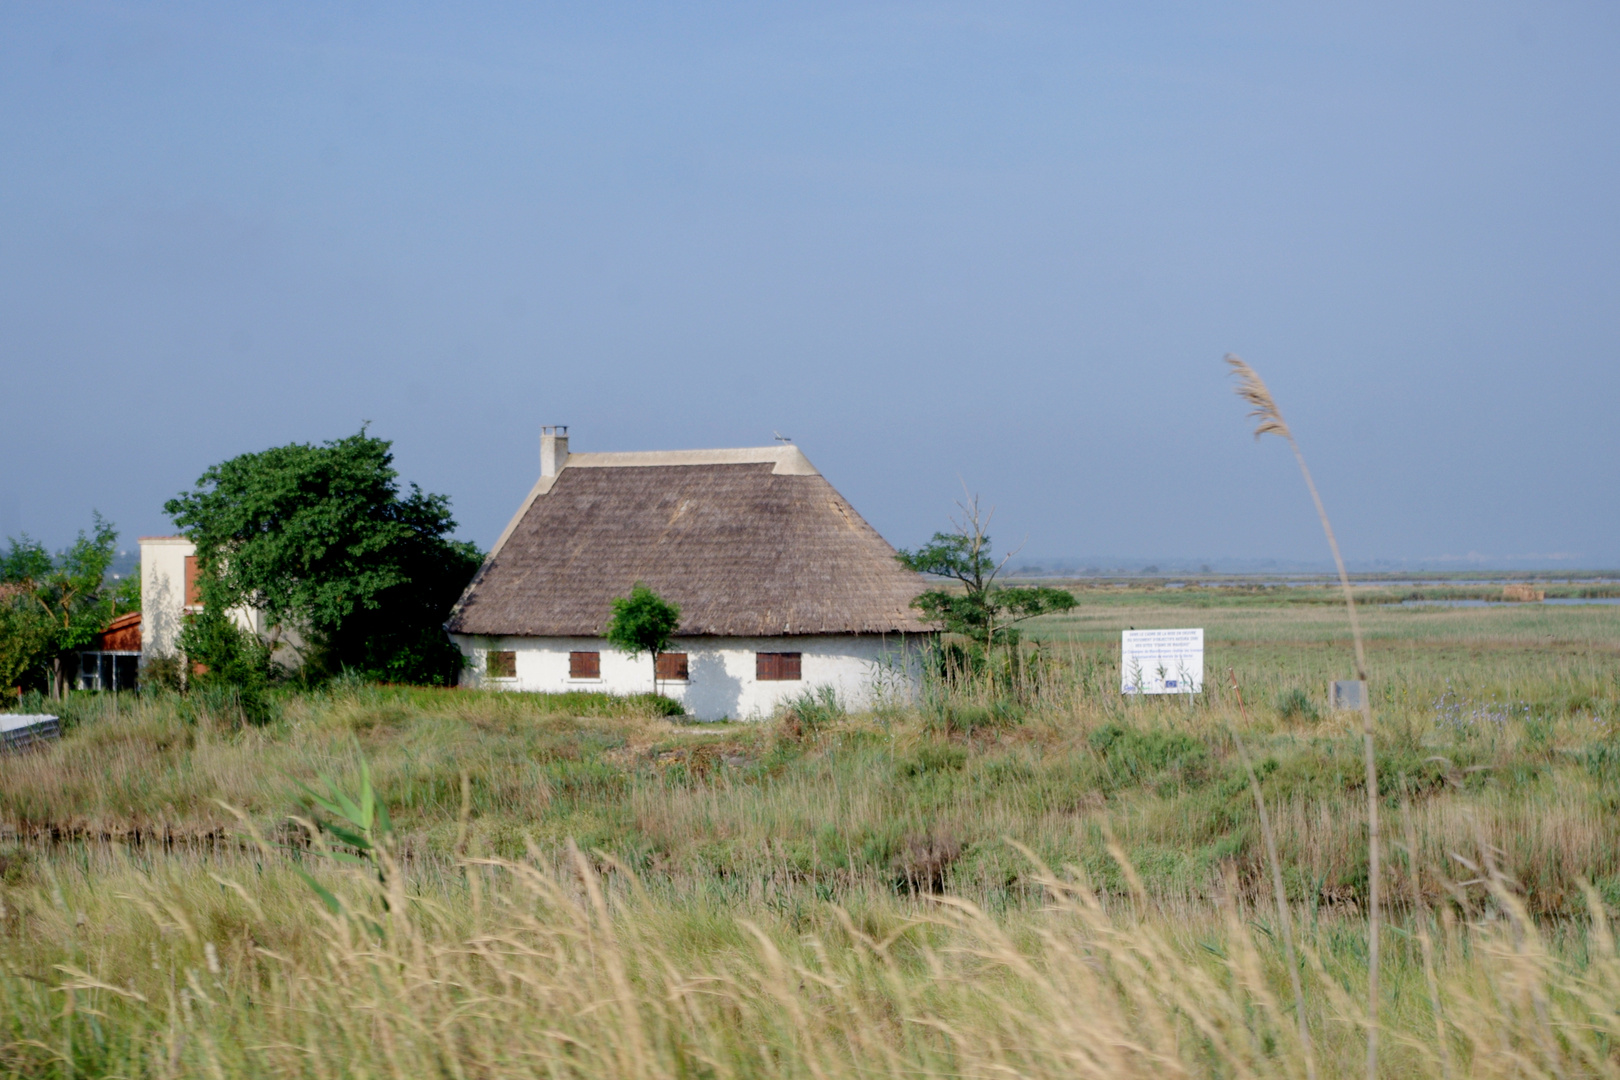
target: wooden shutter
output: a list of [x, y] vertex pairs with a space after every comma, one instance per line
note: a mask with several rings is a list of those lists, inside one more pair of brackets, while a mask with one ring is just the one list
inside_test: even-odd
[[570, 652], [570, 679], [595, 679], [600, 678], [600, 653], [593, 651]]
[[661, 680], [678, 681], [688, 681], [689, 675], [688, 653], [662, 653], [657, 656], [656, 667], [656, 677]]
[[762, 653], [756, 653], [756, 681], [796, 681], [802, 679], [802, 654], [797, 652], [787, 653]]
[[190, 606], [200, 605], [202, 602], [197, 584], [197, 561], [196, 556], [185, 556], [184, 564], [185, 605]]
[[486, 654], [486, 670], [489, 677], [494, 678], [516, 678], [515, 662], [516, 656], [515, 651], [491, 651]]

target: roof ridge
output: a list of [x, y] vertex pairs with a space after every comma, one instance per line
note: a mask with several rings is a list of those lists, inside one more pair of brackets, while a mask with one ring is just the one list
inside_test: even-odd
[[600, 468], [719, 465], [724, 464], [774, 464], [773, 475], [820, 475], [797, 445], [789, 443], [770, 446], [683, 450], [601, 452], [570, 453], [560, 468]]

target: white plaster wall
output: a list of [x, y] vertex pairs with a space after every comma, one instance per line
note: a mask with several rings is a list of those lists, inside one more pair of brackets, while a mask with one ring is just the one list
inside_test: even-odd
[[[176, 655], [177, 640], [186, 613], [201, 609], [185, 605], [185, 559], [195, 554], [195, 545], [184, 537], [144, 537], [140, 539], [142, 603], [142, 661], [155, 657]], [[264, 630], [262, 614], [255, 610], [239, 608], [228, 612], [233, 621], [242, 628], [262, 635]]]
[[142, 620], [142, 660], [176, 654], [176, 642], [185, 614], [185, 558], [195, 553], [194, 545], [183, 537], [144, 537], [140, 539]]
[[[658, 691], [682, 703], [689, 715], [704, 720], [751, 720], [767, 718], [777, 707], [807, 691], [831, 685], [847, 708], [871, 708], [883, 694], [908, 698], [916, 687], [918, 635], [811, 635], [759, 638], [677, 638], [669, 650], [688, 654], [689, 681], [659, 681]], [[521, 691], [595, 690], [619, 695], [653, 691], [653, 661], [648, 653], [634, 659], [597, 638], [476, 637], [451, 635], [469, 661], [461, 685]], [[801, 652], [801, 679], [796, 681], [756, 681], [756, 652]], [[590, 650], [600, 653], [601, 677], [592, 681], [569, 678], [569, 652]], [[492, 680], [485, 675], [487, 652], [512, 650], [516, 655], [516, 678]]]

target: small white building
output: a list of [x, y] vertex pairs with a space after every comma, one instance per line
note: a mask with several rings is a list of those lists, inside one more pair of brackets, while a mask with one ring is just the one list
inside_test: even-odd
[[[174, 657], [178, 655], [178, 638], [186, 616], [203, 610], [197, 582], [197, 562], [194, 543], [185, 536], [148, 536], [139, 538], [141, 586], [140, 654], [142, 664], [156, 657]], [[227, 613], [238, 626], [262, 636], [267, 630], [262, 613], [254, 609], [236, 608]]]
[[197, 594], [195, 545], [184, 536], [147, 536], [139, 538], [142, 612], [141, 654], [143, 663], [155, 657], [169, 657], [177, 654], [177, 640], [187, 612], [200, 610], [200, 600]]
[[468, 659], [462, 684], [528, 691], [599, 690], [621, 694], [653, 690], [653, 660], [621, 653], [602, 638], [614, 601], [640, 581], [682, 609], [675, 640], [658, 662], [657, 687], [700, 719], [758, 719], [809, 689], [834, 688], [847, 707], [863, 708], [885, 693], [906, 694], [915, 682], [918, 640], [932, 632], [910, 606], [923, 581], [896, 562], [894, 549], [862, 519], [795, 446], [693, 451], [569, 454], [567, 428], [545, 428], [542, 435], [540, 478], [452, 612], [446, 628]]

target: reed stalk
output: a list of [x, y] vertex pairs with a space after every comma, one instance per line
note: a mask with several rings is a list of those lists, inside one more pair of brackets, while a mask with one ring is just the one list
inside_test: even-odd
[[[1232, 732], [1235, 744], [1245, 768], [1256, 806], [1272, 878], [1274, 895], [1295, 1004], [1298, 1032], [1305, 1063], [1307, 1080], [1316, 1080], [1316, 1064], [1309, 1033], [1302, 985], [1294, 941], [1291, 916], [1275, 836], [1259, 780], [1239, 731], [1234, 725]], [[1228, 673], [1244, 724], [1248, 725], [1248, 716], [1234, 669], [1229, 668]]]
[[1410, 799], [1406, 777], [1403, 773], [1400, 778], [1402, 820], [1406, 843], [1408, 875], [1426, 986], [1435, 1027], [1437, 1048], [1445, 1080], [1451, 1080], [1454, 1072], [1438, 983], [1435, 970], [1433, 945], [1429, 928], [1430, 910], [1423, 896], [1417, 862], [1418, 843], [1411, 816]]
[[1345, 601], [1353, 639], [1357, 678], [1364, 683], [1361, 704], [1368, 818], [1368, 933], [1369, 949], [1366, 1072], [1368, 1080], [1377, 1080], [1380, 930], [1380, 834], [1374, 724], [1367, 687], [1365, 653], [1350, 581], [1331, 523], [1302, 452], [1264, 381], [1245, 361], [1230, 352], [1225, 358], [1238, 380], [1237, 394], [1251, 406], [1250, 417], [1257, 421], [1254, 434], [1257, 440], [1267, 433], [1284, 437], [1294, 455], [1312, 499], [1332, 553]]

